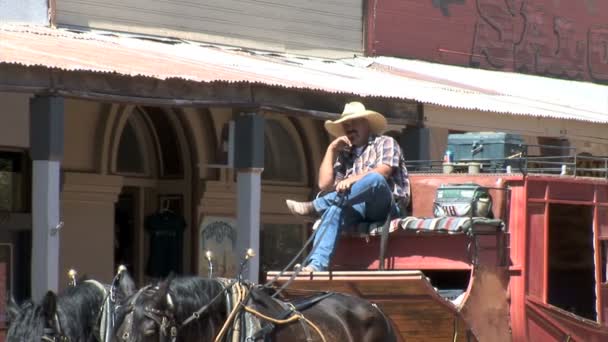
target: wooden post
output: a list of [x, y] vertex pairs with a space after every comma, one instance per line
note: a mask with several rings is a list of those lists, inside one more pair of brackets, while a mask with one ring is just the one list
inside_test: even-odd
[[61, 227], [60, 216], [60, 162], [63, 156], [64, 104], [63, 98], [50, 96], [36, 96], [30, 100], [30, 150], [33, 161], [32, 208], [32, 253], [31, 280], [32, 298], [39, 301], [48, 290], [58, 291], [59, 282], [59, 231]]

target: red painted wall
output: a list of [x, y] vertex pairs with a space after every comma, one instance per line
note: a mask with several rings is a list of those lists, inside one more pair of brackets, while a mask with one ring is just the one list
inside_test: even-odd
[[367, 8], [367, 33], [366, 52], [370, 55], [384, 55], [427, 60], [442, 63], [536, 74], [563, 78], [584, 80], [608, 84], [608, 1], [600, 0], [369, 0]]

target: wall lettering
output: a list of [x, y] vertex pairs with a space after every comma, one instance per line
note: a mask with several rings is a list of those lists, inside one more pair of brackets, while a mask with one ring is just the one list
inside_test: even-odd
[[601, 27], [594, 27], [589, 30], [589, 39], [588, 50], [589, 57], [588, 59], [590, 75], [595, 81], [608, 82], [608, 25]]
[[487, 63], [490, 67], [497, 68], [502, 68], [513, 61], [513, 49], [515, 41], [515, 34], [513, 24], [513, 16], [504, 2], [501, 4], [495, 1], [481, 0], [477, 0], [477, 8], [479, 12], [479, 19], [476, 24], [473, 48], [471, 62], [474, 65], [483, 66]]
[[589, 27], [586, 32], [581, 32], [580, 21], [578, 27], [573, 19], [548, 13], [544, 6], [530, 0], [476, 0], [478, 15], [474, 36], [470, 62], [472, 66], [486, 67], [572, 79], [590, 79], [601, 82], [608, 82], [608, 26]]

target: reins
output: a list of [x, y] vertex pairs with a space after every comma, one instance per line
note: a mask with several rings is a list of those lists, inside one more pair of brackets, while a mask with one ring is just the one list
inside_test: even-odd
[[[144, 309], [144, 315], [155, 322], [159, 327], [161, 338], [169, 338], [172, 342], [176, 341], [179, 330], [180, 330], [194, 321], [199, 319], [215, 302], [230, 290], [234, 291], [236, 299], [232, 308], [220, 330], [214, 339], [214, 342], [218, 342], [222, 341], [227, 333], [235, 324], [235, 320], [240, 311], [242, 310], [259, 318], [274, 324], [281, 325], [302, 321], [314, 329], [323, 342], [327, 342], [320, 328], [302, 314], [291, 304], [290, 317], [283, 319], [268, 316], [260, 312], [245, 304], [250, 297], [250, 293], [249, 286], [235, 279], [225, 286], [222, 284], [223, 289], [210, 300], [209, 302], [193, 313], [180, 323], [176, 323], [173, 313], [166, 310], [162, 311], [157, 309], [146, 307]], [[132, 310], [136, 302], [140, 295], [151, 288], [150, 284], [137, 292], [129, 302], [130, 313], [126, 316], [133, 314]], [[167, 294], [169, 301], [171, 296]]]
[[243, 303], [249, 298], [249, 288], [241, 283], [237, 283], [235, 287], [237, 294], [237, 301], [232, 310], [214, 341], [215, 342], [220, 342], [232, 324], [236, 315], [241, 308], [245, 311], [259, 318], [270, 322], [274, 324], [283, 325], [302, 320], [314, 329], [320, 337], [323, 342], [327, 342], [320, 329], [311, 321], [304, 317], [302, 313], [298, 312], [293, 305], [291, 306], [293, 315], [286, 319], [278, 319], [265, 315]]

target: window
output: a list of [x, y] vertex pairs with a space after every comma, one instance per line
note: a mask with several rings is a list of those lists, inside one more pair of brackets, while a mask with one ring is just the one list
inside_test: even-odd
[[265, 272], [283, 269], [296, 255], [300, 250], [304, 244], [306, 237], [306, 231], [305, 226], [297, 224], [269, 224], [267, 223], [262, 226], [260, 250], [262, 251], [261, 260], [261, 271]]
[[24, 162], [24, 157], [23, 153], [17, 152], [0, 152], [0, 211], [11, 211], [15, 212], [26, 211], [25, 200], [26, 202], [25, 176], [24, 171], [25, 167]]
[[538, 137], [538, 143], [540, 146], [540, 152], [542, 156], [568, 156], [570, 153], [568, 140], [559, 138], [545, 137]]
[[581, 205], [551, 204], [549, 208], [549, 248], [548, 284], [547, 299], [548, 303], [588, 319], [597, 320], [596, 306], [595, 271], [593, 233], [593, 207]]
[[116, 165], [116, 171], [122, 173], [128, 173], [141, 174], [145, 172], [143, 151], [136, 133], [132, 120], [128, 120], [123, 129], [120, 139], [118, 150]]
[[295, 129], [288, 131], [280, 121], [272, 119], [266, 120], [265, 135], [265, 156], [264, 170], [262, 174], [262, 179], [266, 181], [273, 181], [297, 183], [304, 183], [306, 179], [306, 167], [303, 153], [300, 149], [299, 138]]
[[183, 175], [183, 163], [181, 157], [182, 152], [179, 140], [173, 125], [168, 117], [170, 114], [159, 108], [150, 107], [146, 107], [145, 112], [150, 119], [154, 127], [157, 137], [160, 150], [161, 160], [161, 176], [164, 177], [175, 178], [173, 177], [181, 178]]
[[608, 323], [608, 207], [604, 206], [599, 206], [597, 212], [598, 239], [598, 245], [600, 260], [600, 265], [599, 269], [600, 273], [600, 281], [599, 292], [601, 297], [600, 309], [602, 312], [602, 320], [604, 324]]

